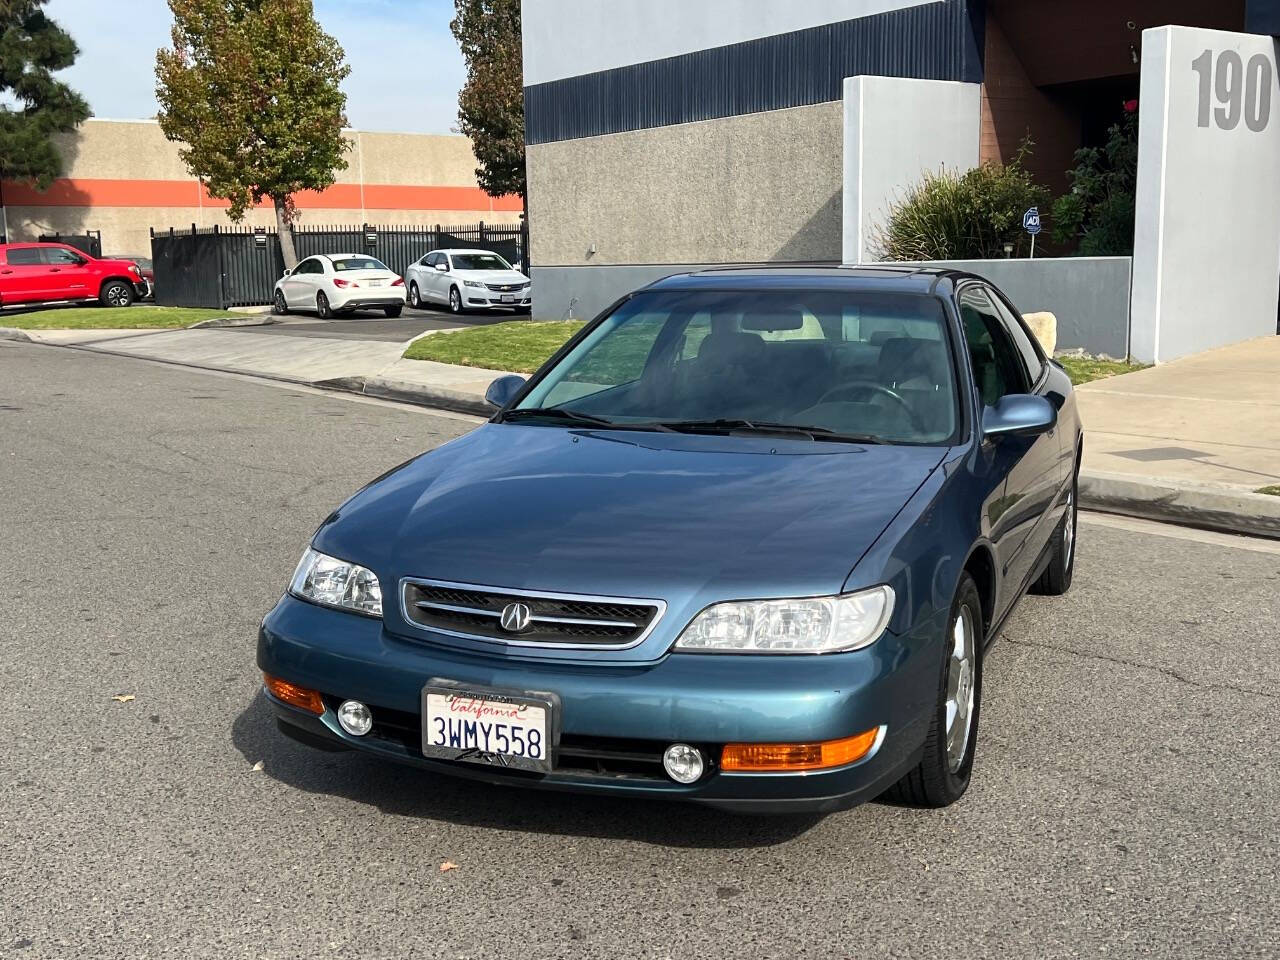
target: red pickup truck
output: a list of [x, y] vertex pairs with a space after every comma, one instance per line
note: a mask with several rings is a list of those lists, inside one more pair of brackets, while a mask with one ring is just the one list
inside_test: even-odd
[[95, 300], [106, 306], [129, 306], [136, 298], [145, 297], [149, 292], [149, 285], [135, 262], [127, 260], [97, 259], [66, 245], [54, 243], [0, 243], [0, 306], [49, 302]]

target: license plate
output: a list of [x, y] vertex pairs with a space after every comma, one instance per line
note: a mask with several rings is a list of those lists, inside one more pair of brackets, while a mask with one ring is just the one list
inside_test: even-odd
[[382, 286], [384, 283], [384, 281], [380, 279], [372, 279], [368, 281], [370, 286], [376, 287], [377, 286]]
[[428, 757], [479, 763], [500, 767], [551, 772], [553, 706], [550, 700], [489, 690], [429, 686], [423, 689], [423, 711], [422, 751]]
[[514, 302], [516, 297], [512, 294], [502, 294], [500, 298], [502, 302]]

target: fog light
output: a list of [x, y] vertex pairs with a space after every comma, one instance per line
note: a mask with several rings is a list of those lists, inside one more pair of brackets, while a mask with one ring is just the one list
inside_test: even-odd
[[362, 736], [368, 733], [372, 726], [372, 716], [368, 707], [360, 701], [348, 700], [342, 703], [337, 712], [339, 723], [343, 730], [354, 736]]
[[687, 744], [677, 743], [667, 747], [663, 755], [663, 766], [669, 777], [678, 783], [689, 784], [698, 780], [704, 772], [705, 764], [701, 751]]

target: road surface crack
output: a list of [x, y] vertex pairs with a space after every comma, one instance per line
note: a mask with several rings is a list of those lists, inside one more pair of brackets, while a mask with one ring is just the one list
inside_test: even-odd
[[1194, 687], [1209, 690], [1223, 690], [1270, 699], [1280, 699], [1280, 694], [1229, 683], [1208, 682], [1195, 679], [1168, 667], [1097, 653], [1090, 653], [1054, 644], [1018, 638], [1003, 634], [1002, 639], [1011, 644], [1053, 651], [1085, 659], [1100, 661], [1154, 672]]

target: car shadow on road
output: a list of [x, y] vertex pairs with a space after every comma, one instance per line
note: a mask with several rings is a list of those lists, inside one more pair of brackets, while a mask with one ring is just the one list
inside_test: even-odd
[[445, 821], [461, 825], [544, 834], [628, 840], [657, 845], [703, 849], [732, 849], [766, 847], [784, 843], [808, 831], [823, 819], [821, 815], [750, 816], [729, 814], [692, 804], [596, 797], [502, 786], [445, 776], [353, 752], [330, 753], [308, 747], [284, 736], [277, 729], [273, 713], [259, 690], [231, 725], [232, 744], [250, 764], [263, 763], [263, 773], [293, 789], [339, 797], [374, 807], [387, 814]]

